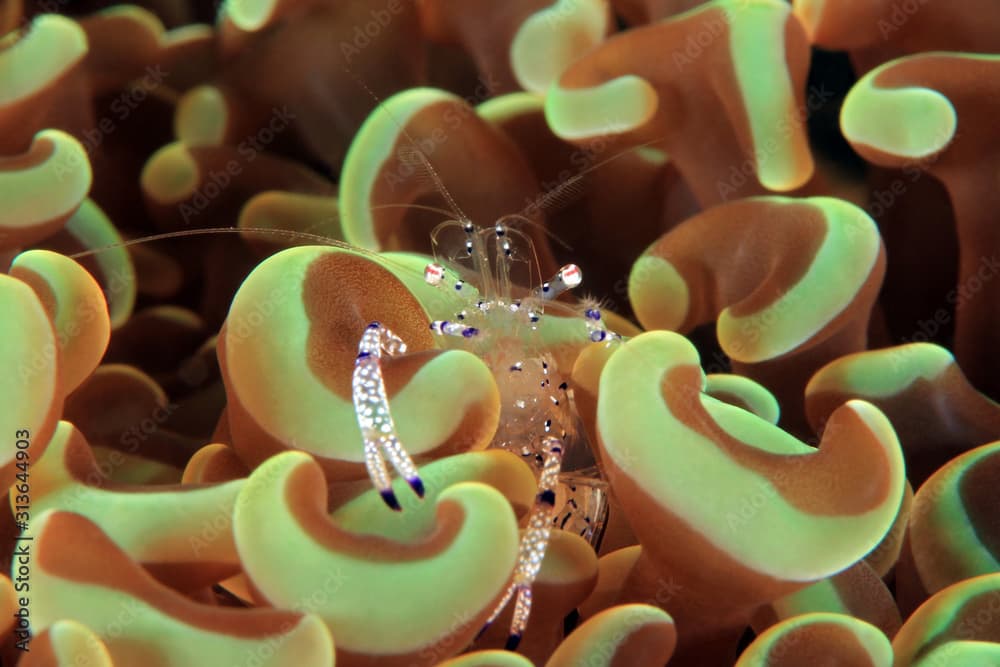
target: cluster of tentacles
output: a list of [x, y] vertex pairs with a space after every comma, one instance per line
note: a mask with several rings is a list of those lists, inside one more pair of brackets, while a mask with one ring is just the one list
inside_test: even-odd
[[[1000, 130], [1000, 13], [994, 0], [344, 0], [144, 0], [138, 5], [10, 0], [0, 7], [0, 478], [10, 509], [0, 513], [0, 661], [21, 665], [575, 666], [580, 665], [983, 665], [1000, 663], [1000, 360], [993, 352], [1000, 326]], [[512, 253], [509, 289], [520, 297], [573, 261], [602, 305], [563, 297], [525, 328], [482, 317], [485, 345], [434, 335], [478, 300], [423, 279], [433, 253], [432, 231], [457, 209], [485, 230], [504, 219], [523, 241]], [[372, 489], [352, 386], [361, 339], [373, 321], [407, 343], [379, 359], [379, 379], [391, 412], [401, 476]], [[576, 449], [538, 440], [563, 459], [563, 476], [512, 445], [541, 432], [511, 416], [531, 385], [540, 402], [561, 400]], [[504, 650], [513, 607], [479, 631], [513, 589], [530, 590], [531, 616], [516, 653]], [[523, 537], [546, 533], [548, 545], [525, 553]], [[553, 508], [552, 524], [538, 524], [538, 500]], [[607, 324], [615, 344], [592, 343]]]

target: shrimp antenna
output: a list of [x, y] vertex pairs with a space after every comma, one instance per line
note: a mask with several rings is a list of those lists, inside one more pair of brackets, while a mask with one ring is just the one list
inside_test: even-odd
[[466, 215], [445, 185], [439, 174], [413, 136], [389, 109], [387, 105], [371, 89], [364, 80], [345, 64], [343, 68], [356, 82], [378, 105], [377, 109], [387, 114], [408, 142], [410, 148], [417, 157], [421, 166], [439, 194], [443, 197], [453, 216], [461, 222], [466, 235], [469, 256], [472, 261], [473, 269], [482, 279], [482, 289], [484, 296], [490, 297], [496, 292], [489, 269], [489, 262], [481, 241], [475, 234], [475, 227], [470, 218]]
[[243, 240], [250, 240], [258, 236], [286, 239], [342, 249], [365, 256], [382, 265], [388, 265], [399, 271], [412, 273], [412, 268], [399, 262], [392, 257], [321, 235], [303, 231], [277, 228], [251, 227], [216, 227], [173, 231], [126, 240], [69, 254], [68, 257], [77, 260], [115, 249], [141, 245], [157, 241], [177, 238], [205, 236], [217, 234], [225, 234], [251, 237]]
[[422, 210], [439, 214], [446, 218], [450, 219], [454, 217], [455, 213], [439, 207], [419, 204], [381, 204], [370, 207], [373, 210], [396, 208]]
[[450, 192], [444, 184], [439, 174], [426, 155], [420, 148], [417, 142], [404, 126], [392, 113], [381, 98], [375, 94], [362, 78], [345, 64], [344, 69], [356, 82], [377, 104], [380, 109], [390, 117], [406, 139], [433, 183], [436, 189], [442, 196], [451, 210], [450, 214], [461, 220], [468, 219]]
[[[180, 230], [144, 236], [78, 252], [67, 256], [73, 259], [78, 259], [96, 255], [113, 249], [124, 248], [167, 239], [224, 233], [235, 234], [255, 234], [289, 238], [296, 240], [313, 242], [322, 245], [345, 247], [361, 252], [371, 252], [325, 236], [304, 231], [275, 228], [247, 227], [209, 227], [196, 229]], [[372, 208], [411, 208], [438, 213], [449, 218], [453, 214], [444, 209], [417, 204], [384, 204]]]
[[68, 255], [71, 259], [80, 259], [118, 248], [125, 248], [165, 239], [207, 235], [220, 233], [243, 234], [259, 234], [283, 237], [315, 242], [322, 245], [349, 247], [353, 250], [360, 251], [363, 250], [324, 236], [301, 231], [267, 228], [241, 227], [213, 227], [206, 228], [172, 231], [123, 241], [96, 248], [89, 249]]
[[[547, 211], [555, 210], [558, 204], [565, 204], [569, 198], [580, 191], [581, 182], [585, 176], [633, 151], [648, 147], [664, 141], [666, 137], [660, 137], [622, 150], [574, 174], [554, 187], [543, 193], [516, 215], [524, 217], [533, 209]], [[556, 237], [549, 232], [552, 239]]]

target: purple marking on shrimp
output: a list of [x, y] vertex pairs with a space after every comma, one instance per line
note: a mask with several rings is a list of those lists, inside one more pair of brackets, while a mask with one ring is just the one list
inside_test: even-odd
[[402, 509], [395, 494], [392, 489], [386, 489], [380, 492], [381, 497], [388, 507], [394, 511], [402, 511]]

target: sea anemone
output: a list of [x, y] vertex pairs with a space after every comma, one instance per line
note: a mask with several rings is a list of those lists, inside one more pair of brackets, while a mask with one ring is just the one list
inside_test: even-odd
[[999, 393], [994, 354], [1000, 238], [992, 228], [998, 202], [1000, 13], [991, 1], [699, 0], [347, 0], [148, 0], [138, 5], [11, 0], [0, 7], [0, 396], [0, 478], [11, 510], [0, 514], [1, 661], [26, 666], [257, 665], [442, 667], [624, 665], [734, 666], [994, 664], [1000, 658]]

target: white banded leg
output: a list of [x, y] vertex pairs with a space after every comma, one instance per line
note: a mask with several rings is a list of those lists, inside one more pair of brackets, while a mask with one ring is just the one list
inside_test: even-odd
[[539, 482], [539, 488], [526, 530], [520, 542], [518, 559], [510, 585], [481, 630], [480, 635], [493, 623], [516, 594], [515, 608], [505, 649], [512, 651], [516, 649], [527, 626], [531, 611], [532, 595], [531, 587], [537, 576], [546, 552], [551, 532], [555, 500], [555, 488], [561, 468], [563, 441], [552, 435], [544, 437], [542, 443], [545, 459]]
[[405, 343], [397, 336], [378, 322], [372, 322], [366, 329], [361, 339], [352, 379], [352, 397], [364, 444], [365, 463], [371, 480], [388, 506], [398, 512], [401, 507], [392, 489], [386, 459], [390, 462], [398, 474], [403, 477], [418, 496], [423, 497], [424, 487], [413, 461], [399, 442], [391, 415], [380, 362], [383, 351], [390, 356], [407, 351]]

